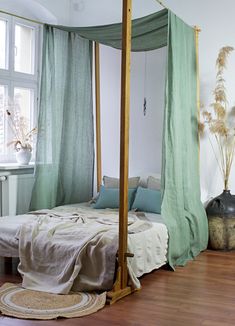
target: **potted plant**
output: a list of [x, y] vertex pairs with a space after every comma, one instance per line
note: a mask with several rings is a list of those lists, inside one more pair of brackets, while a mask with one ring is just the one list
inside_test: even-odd
[[12, 141], [11, 141], [7, 144], [8, 146], [13, 145], [16, 152], [16, 158], [17, 162], [21, 165], [25, 165], [29, 164], [30, 158], [31, 160], [32, 150], [33, 137], [37, 132], [37, 128], [32, 128], [34, 129], [29, 130], [28, 123], [27, 119], [24, 117], [17, 114], [11, 112], [7, 108], [6, 113], [8, 118], [9, 126], [14, 137]]
[[213, 93], [214, 97], [214, 101], [211, 105], [209, 111], [202, 107], [202, 113], [203, 121], [200, 126], [201, 131], [207, 126], [209, 131], [209, 135], [213, 135], [217, 148], [217, 152], [211, 140], [211, 143], [223, 180], [224, 188], [223, 192], [218, 196], [210, 201], [206, 209], [208, 217], [209, 227], [209, 237], [210, 247], [213, 249], [222, 249], [224, 250], [235, 249], [235, 196], [230, 193], [229, 187], [229, 183], [232, 165], [234, 160], [235, 148], [235, 126], [234, 122], [235, 112], [235, 107], [229, 108], [226, 93], [224, 74], [224, 70], [226, 67], [227, 59], [233, 48], [228, 46], [220, 49], [216, 62], [217, 73], [216, 78], [216, 85]]

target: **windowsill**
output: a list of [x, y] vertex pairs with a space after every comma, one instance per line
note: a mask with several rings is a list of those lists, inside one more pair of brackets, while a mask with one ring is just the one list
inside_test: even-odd
[[35, 163], [33, 162], [31, 162], [27, 165], [20, 165], [17, 163], [0, 163], [0, 171], [5, 171], [20, 170], [24, 170], [29, 169], [27, 170], [31, 169], [30, 170], [34, 169]]

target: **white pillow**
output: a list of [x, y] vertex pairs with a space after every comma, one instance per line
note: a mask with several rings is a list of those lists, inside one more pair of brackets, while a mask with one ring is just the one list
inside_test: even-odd
[[[105, 176], [103, 178], [103, 183], [106, 188], [119, 188], [119, 179], [117, 178]], [[137, 188], [139, 184], [140, 177], [132, 177], [128, 179], [128, 188], [131, 189]]]
[[149, 176], [147, 180], [147, 188], [156, 190], [160, 190], [161, 188], [161, 179], [151, 176]]
[[[161, 182], [161, 174], [159, 173], [155, 173], [149, 172], [151, 173], [146, 173], [140, 174], [141, 176], [139, 184], [139, 186], [146, 188], [147, 188], [147, 185], [149, 176], [153, 177], [159, 180], [160, 184]], [[157, 190], [159, 190], [158, 188]]]

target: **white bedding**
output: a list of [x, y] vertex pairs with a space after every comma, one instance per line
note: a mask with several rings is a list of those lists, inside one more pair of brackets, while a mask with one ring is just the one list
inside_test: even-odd
[[0, 256], [3, 257], [19, 257], [19, 243], [18, 239], [16, 235], [22, 224], [26, 223], [33, 220], [37, 218], [31, 215], [18, 215], [16, 216], [10, 216], [0, 217]]
[[[0, 217], [0, 256], [19, 257], [19, 238], [21, 239], [20, 250], [21, 262], [19, 269], [24, 278], [25, 287], [40, 290], [57, 293], [67, 293], [70, 289], [81, 290], [109, 289], [113, 279], [115, 259], [115, 255], [117, 248], [118, 216], [118, 212], [113, 210], [92, 209], [86, 204], [60, 206], [50, 211], [44, 211], [40, 216], [31, 214], [18, 216]], [[164, 265], [166, 260], [168, 236], [166, 227], [162, 221], [161, 215], [146, 213], [140, 214], [138, 218], [131, 215], [128, 238], [128, 252], [134, 253], [134, 258], [128, 258], [128, 267], [133, 286], [139, 287], [138, 277]], [[56, 230], [57, 239], [56, 250], [49, 250], [48, 230]], [[84, 224], [82, 219], [86, 219], [91, 227], [91, 231], [85, 233], [86, 236], [81, 236], [80, 227]], [[38, 246], [38, 255], [34, 255], [32, 249], [33, 237]], [[78, 214], [80, 218], [75, 224], [71, 224], [71, 214]], [[48, 218], [48, 212], [60, 213], [61, 217]], [[45, 230], [45, 224], [48, 232], [35, 232], [40, 218], [40, 229]], [[94, 218], [98, 218], [98, 224], [93, 225]], [[87, 246], [87, 239], [91, 240], [92, 245]], [[52, 259], [56, 261], [51, 269]], [[41, 251], [41, 260], [38, 258]], [[65, 231], [64, 225], [69, 232]], [[108, 256], [103, 253], [107, 251]], [[59, 225], [63, 224], [63, 229]], [[58, 251], [60, 254], [58, 259]]]

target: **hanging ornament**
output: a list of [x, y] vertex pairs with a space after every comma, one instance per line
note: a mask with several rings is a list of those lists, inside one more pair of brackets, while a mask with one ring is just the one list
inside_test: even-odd
[[144, 94], [143, 109], [143, 115], [146, 116], [147, 112], [147, 102], [146, 91], [147, 75], [147, 52], [145, 52], [144, 67]]
[[145, 117], [146, 115], [147, 105], [147, 101], [145, 96], [144, 98], [143, 109], [143, 113]]

